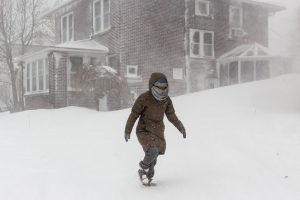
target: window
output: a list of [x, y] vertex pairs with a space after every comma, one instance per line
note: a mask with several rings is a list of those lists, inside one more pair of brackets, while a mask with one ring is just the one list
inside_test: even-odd
[[136, 65], [127, 65], [127, 77], [137, 77], [138, 75], [138, 66]]
[[30, 72], [31, 69], [30, 64], [27, 64], [26, 75], [27, 80], [26, 87], [27, 88], [26, 91], [29, 92], [31, 91], [31, 75], [30, 77], [31, 71]]
[[37, 69], [36, 62], [33, 62], [32, 65], [32, 70], [31, 68], [32, 72], [32, 91], [36, 91], [37, 89]]
[[209, 3], [209, 1], [203, 0], [195, 0], [195, 14], [201, 16], [209, 16], [210, 12]]
[[242, 28], [243, 22], [243, 11], [241, 7], [231, 6], [230, 7], [230, 24], [232, 28]]
[[45, 85], [46, 87], [45, 88], [46, 90], [49, 89], [49, 65], [47, 57], [44, 61], [45, 63]]
[[27, 93], [44, 91], [49, 89], [49, 72], [48, 65], [46, 59], [40, 59], [40, 60], [27, 63], [26, 68], [26, 91]]
[[44, 90], [44, 64], [42, 59], [41, 59], [39, 60], [38, 61], [38, 80], [39, 90]]
[[61, 39], [62, 43], [69, 42], [67, 41], [72, 41], [74, 38], [74, 26], [73, 13], [70, 13], [61, 17]]
[[72, 56], [74, 57], [70, 57], [70, 62], [71, 66], [70, 71], [69, 86], [72, 88], [77, 88], [78, 84], [78, 83], [75, 77], [77, 72], [79, 71], [80, 67], [84, 66], [83, 65], [83, 57], [78, 57]]
[[213, 58], [214, 56], [214, 32], [209, 31], [205, 31], [201, 30], [191, 29], [190, 32], [190, 56], [192, 57], [205, 58], [203, 57], [209, 58]]
[[94, 0], [93, 7], [93, 22], [94, 32], [96, 33], [104, 31], [110, 27], [110, 0]]

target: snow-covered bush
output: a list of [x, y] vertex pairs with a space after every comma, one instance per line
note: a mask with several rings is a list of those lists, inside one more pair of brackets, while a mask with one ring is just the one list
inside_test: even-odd
[[116, 70], [112, 68], [107, 66], [103, 66], [83, 65], [79, 70], [76, 75], [77, 88], [81, 90], [85, 96], [90, 100], [94, 100], [97, 110], [99, 110], [99, 104], [102, 98], [106, 98], [107, 102], [107, 106], [108, 110], [116, 110], [128, 107], [130, 99], [130, 94], [128, 86], [126, 80], [120, 76], [118, 74]]

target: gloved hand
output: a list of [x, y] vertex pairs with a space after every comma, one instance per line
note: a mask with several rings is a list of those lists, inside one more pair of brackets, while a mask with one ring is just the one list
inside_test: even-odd
[[182, 133], [184, 140], [186, 137], [186, 132], [184, 127], [182, 127], [180, 131]]
[[126, 133], [125, 134], [125, 140], [127, 143], [130, 138], [130, 134]]

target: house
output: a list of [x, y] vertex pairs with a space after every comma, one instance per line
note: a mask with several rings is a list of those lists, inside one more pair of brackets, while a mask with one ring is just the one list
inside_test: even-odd
[[152, 72], [158, 71], [167, 74], [171, 87], [171, 96], [222, 86], [272, 77], [272, 62], [277, 59], [268, 49], [268, 17], [284, 9], [282, 6], [250, 0], [70, 0], [65, 3], [44, 13], [44, 17], [54, 18], [56, 29], [56, 45], [48, 47], [44, 50], [23, 56], [18, 60], [23, 62], [26, 73], [24, 73], [25, 100], [27, 108], [44, 107], [60, 107], [78, 104], [79, 95], [71, 85], [74, 80], [72, 76], [81, 64], [107, 65], [115, 69], [122, 76], [126, 78], [132, 94], [135, 98], [139, 94], [148, 89], [148, 80]]

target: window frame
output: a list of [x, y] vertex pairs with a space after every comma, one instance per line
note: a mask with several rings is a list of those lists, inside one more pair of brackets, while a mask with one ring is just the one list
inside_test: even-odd
[[[234, 5], [230, 5], [229, 12], [229, 19], [230, 29], [243, 29], [243, 11], [244, 13], [243, 8], [244, 7], [240, 6]], [[233, 12], [232, 10], [234, 9], [238, 9], [240, 13], [239, 27], [232, 27], [232, 22]]]
[[[44, 93], [49, 91], [49, 77], [47, 79], [47, 76], [49, 76], [49, 68], [48, 66], [48, 70], [46, 66], [47, 61], [47, 57], [37, 57], [39, 58], [28, 60], [25, 64], [25, 71], [26, 73], [24, 74], [26, 78], [25, 81], [27, 82], [24, 84], [25, 88], [25, 95], [37, 94]], [[40, 88], [39, 81], [40, 81], [39, 66], [39, 61], [42, 60], [42, 64], [43, 72], [42, 74], [43, 88]], [[33, 90], [33, 73], [32, 69], [33, 63], [35, 63], [36, 71], [36, 75], [35, 80], [36, 88], [37, 89]], [[30, 84], [29, 86], [28, 84], [28, 80]], [[28, 73], [29, 71], [29, 75]], [[48, 80], [48, 84], [47, 82]]]
[[[67, 42], [74, 41], [74, 31], [75, 33], [74, 29], [75, 25], [74, 27], [74, 12], [73, 11], [66, 14], [61, 16], [61, 43], [65, 43]], [[64, 41], [63, 32], [63, 19], [66, 18], [66, 41]], [[69, 18], [71, 15], [72, 17], [72, 34], [71, 38], [69, 38], [70, 36], [70, 26], [69, 21], [70, 23]]]
[[[190, 29], [190, 39], [189, 43], [190, 47], [190, 57], [195, 58], [205, 58], [214, 59], [215, 55], [215, 49], [214, 45], [215, 45], [214, 33], [215, 32], [211, 31], [196, 29]], [[206, 33], [210, 33], [212, 36], [212, 55], [210, 56], [206, 56], [204, 50], [204, 45], [205, 47], [204, 40], [204, 34]], [[199, 44], [199, 55], [194, 54], [193, 51], [193, 44]], [[197, 33], [195, 32], [199, 32], [199, 43], [195, 43], [193, 39], [194, 33]]]
[[[203, 16], [207, 17], [210, 16], [210, 2], [206, 0], [195, 0], [195, 15], [199, 16]], [[204, 3], [206, 6], [206, 13], [201, 13], [200, 9], [199, 11], [198, 3]]]
[[[126, 77], [134, 78], [139, 77], [138, 74], [138, 65], [127, 65], [126, 70]], [[129, 72], [130, 70], [130, 68], [134, 68], [135, 72], [134, 74]]]
[[[93, 28], [94, 34], [96, 34], [104, 32], [110, 29], [111, 27], [111, 0], [108, 0], [109, 4], [109, 6], [108, 13], [105, 13], [104, 6], [104, 0], [93, 0], [93, 9], [92, 7], [93, 15]], [[96, 30], [96, 25], [95, 4], [98, 2], [100, 2], [100, 22], [101, 20], [100, 30]], [[105, 14], [108, 14], [109, 23], [107, 27], [104, 27], [104, 25], [105, 19], [104, 21]]]

